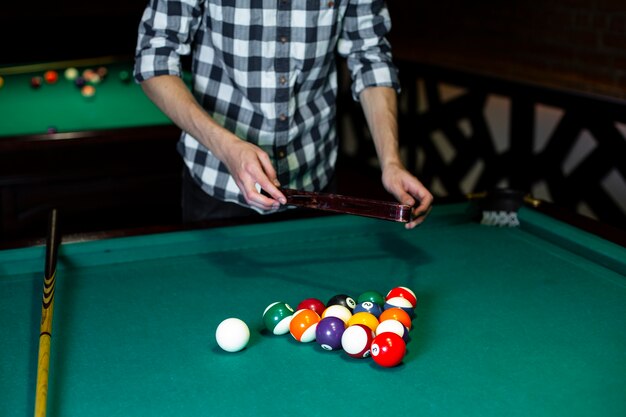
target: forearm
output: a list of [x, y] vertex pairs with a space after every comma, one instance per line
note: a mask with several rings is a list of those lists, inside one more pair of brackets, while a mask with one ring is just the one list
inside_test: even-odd
[[176, 125], [199, 141], [219, 158], [228, 142], [238, 138], [218, 124], [200, 105], [184, 83], [178, 76], [164, 75], [151, 78], [141, 83], [141, 87], [145, 93]]
[[384, 171], [388, 166], [395, 165], [403, 166], [399, 154], [396, 92], [392, 88], [382, 87], [371, 87], [363, 90], [360, 96], [360, 100], [367, 123], [374, 142], [381, 168]]
[[[285, 198], [277, 188], [278, 182], [275, 170], [267, 153], [257, 146], [239, 138], [216, 122], [199, 104], [179, 77], [168, 75], [164, 75], [151, 78], [141, 83], [142, 87], [147, 96], [178, 126], [199, 141], [212, 152], [214, 156], [224, 163], [249, 204], [265, 210], [278, 207], [278, 202], [285, 204]], [[257, 184], [270, 194], [272, 198], [268, 198], [259, 193], [256, 188]]]

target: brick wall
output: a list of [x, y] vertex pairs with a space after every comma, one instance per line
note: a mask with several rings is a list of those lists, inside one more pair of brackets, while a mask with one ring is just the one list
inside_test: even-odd
[[518, 0], [503, 1], [489, 0], [482, 1], [448, 0], [427, 1], [415, 0], [387, 0], [394, 24], [390, 37], [394, 44], [396, 58], [420, 61], [564, 89], [611, 96], [621, 99], [626, 98], [626, 2], [619, 0]]

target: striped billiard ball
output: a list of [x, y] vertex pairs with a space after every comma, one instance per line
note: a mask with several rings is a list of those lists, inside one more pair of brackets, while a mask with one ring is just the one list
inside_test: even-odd
[[289, 325], [294, 313], [293, 308], [288, 304], [284, 302], [273, 302], [264, 309], [263, 316], [264, 327], [273, 334], [276, 335], [282, 335], [289, 332]]
[[360, 359], [370, 356], [370, 348], [374, 335], [374, 334], [370, 328], [362, 324], [355, 324], [346, 328], [342, 336], [341, 342], [343, 350], [351, 357]]

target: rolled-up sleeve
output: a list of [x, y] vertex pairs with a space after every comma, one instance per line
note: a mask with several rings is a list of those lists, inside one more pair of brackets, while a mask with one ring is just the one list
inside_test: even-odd
[[352, 79], [352, 95], [355, 101], [364, 88], [375, 86], [384, 86], [393, 88], [399, 92], [400, 86], [396, 68], [392, 61], [391, 46], [385, 37], [391, 28], [391, 20], [384, 0], [353, 0], [347, 7], [341, 36], [338, 42], [338, 53], [347, 59], [347, 63]]
[[191, 42], [202, 17], [200, 2], [196, 0], [192, 1], [179, 1], [151, 0], [149, 4], [144, 11], [139, 25], [137, 42], [135, 54], [134, 77], [136, 81], [140, 82], [159, 75], [175, 75], [180, 76], [182, 72], [180, 59], [181, 55], [188, 55], [191, 51]]

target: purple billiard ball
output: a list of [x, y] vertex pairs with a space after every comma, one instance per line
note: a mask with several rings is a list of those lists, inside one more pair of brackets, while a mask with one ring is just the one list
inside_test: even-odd
[[340, 318], [332, 316], [328, 316], [320, 320], [316, 329], [316, 341], [323, 349], [331, 351], [341, 349], [342, 346], [341, 341], [345, 328], [345, 322]]
[[74, 79], [74, 83], [79, 89], [85, 86], [86, 85], [86, 81], [84, 77], [80, 76], [79, 76]]

